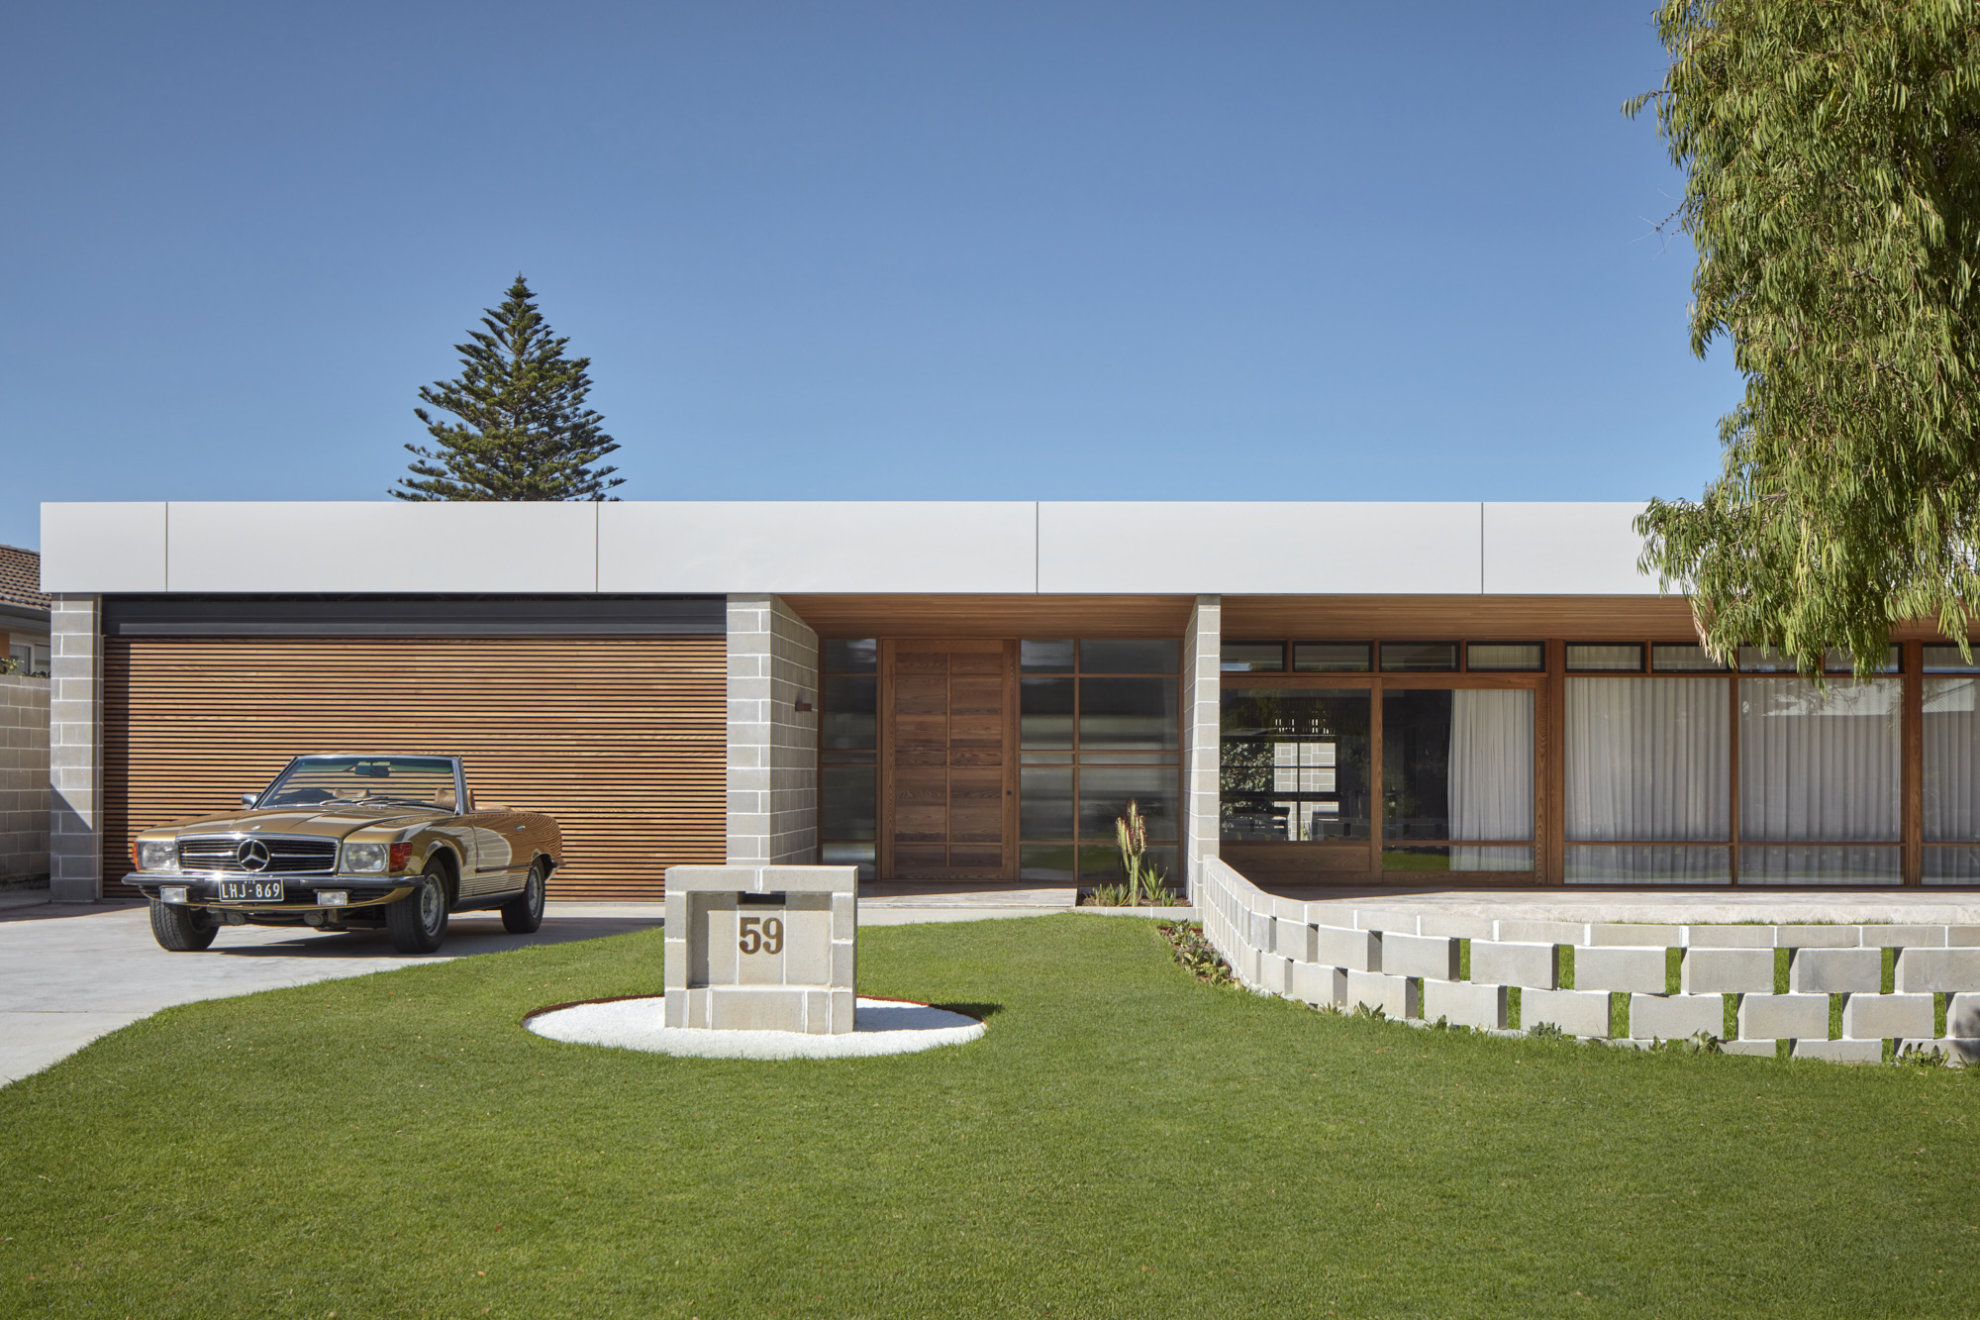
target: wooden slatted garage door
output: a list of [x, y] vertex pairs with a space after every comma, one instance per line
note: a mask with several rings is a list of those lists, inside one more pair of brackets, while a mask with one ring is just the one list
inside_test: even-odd
[[129, 870], [129, 841], [136, 829], [237, 806], [240, 793], [263, 788], [293, 755], [311, 752], [407, 751], [462, 755], [476, 802], [543, 811], [563, 827], [566, 861], [551, 883], [550, 897], [568, 899], [657, 899], [663, 895], [663, 869], [674, 864], [721, 864], [725, 855], [726, 646], [721, 637], [529, 637], [437, 638], [105, 638], [105, 893]]

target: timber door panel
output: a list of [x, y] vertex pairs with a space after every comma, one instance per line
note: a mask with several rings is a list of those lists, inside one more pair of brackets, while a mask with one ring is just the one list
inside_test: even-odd
[[882, 654], [882, 805], [880, 873], [883, 878], [984, 881], [1016, 878], [1017, 687], [1014, 643], [995, 641], [885, 641]]

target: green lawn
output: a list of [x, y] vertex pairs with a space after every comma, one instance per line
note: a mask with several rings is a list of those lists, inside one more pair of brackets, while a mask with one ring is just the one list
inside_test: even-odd
[[1970, 1266], [1980, 1242], [1980, 1080], [1959, 1073], [1634, 1052], [1559, 1042], [1511, 1041], [1335, 1016], [1189, 980], [1147, 921], [1069, 916], [864, 931], [861, 990], [990, 1010], [988, 1036], [968, 1046], [877, 1060], [765, 1063], [679, 1060], [548, 1042], [520, 1029], [523, 1012], [553, 1001], [650, 991], [661, 983], [659, 932], [498, 955], [170, 1010], [0, 1093], [0, 1315], [179, 1316], [1081, 1316], [1971, 1316], [1980, 1310]]

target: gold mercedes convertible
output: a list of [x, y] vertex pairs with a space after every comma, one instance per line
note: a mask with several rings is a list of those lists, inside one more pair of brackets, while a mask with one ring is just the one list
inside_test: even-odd
[[400, 952], [423, 953], [439, 949], [453, 911], [497, 909], [510, 933], [533, 933], [541, 923], [547, 880], [562, 860], [560, 828], [544, 815], [491, 807], [477, 810], [468, 793], [461, 757], [433, 755], [309, 755], [296, 758], [260, 793], [242, 795], [243, 809], [146, 830], [132, 841], [133, 872], [123, 881], [147, 896], [154, 938], [167, 951], [208, 949], [221, 925], [293, 925], [332, 931], [382, 927]]

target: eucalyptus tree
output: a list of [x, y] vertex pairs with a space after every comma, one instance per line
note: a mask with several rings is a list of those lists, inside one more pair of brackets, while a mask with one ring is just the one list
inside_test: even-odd
[[1825, 647], [1848, 649], [1862, 669], [1882, 659], [1894, 624], [1925, 617], [1962, 643], [1980, 597], [1980, 68], [1980, 23], [1974, 0], [1666, 0], [1655, 19], [1672, 61], [1662, 86], [1624, 107], [1632, 116], [1653, 106], [1659, 131], [1687, 183], [1674, 221], [1696, 248], [1690, 328], [1695, 354], [1723, 336], [1746, 383], [1742, 400], [1722, 421], [1723, 472], [1698, 500], [1655, 500], [1637, 526], [1647, 536], [1643, 565], [1691, 594], [1703, 638], [1720, 655], [1741, 644], [1767, 645], [1812, 670]]

